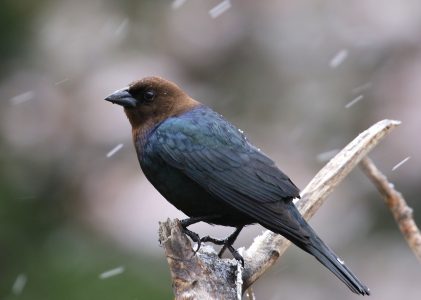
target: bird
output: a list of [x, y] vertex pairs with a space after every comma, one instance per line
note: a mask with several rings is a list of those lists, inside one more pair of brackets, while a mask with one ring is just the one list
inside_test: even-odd
[[[352, 292], [362, 295], [369, 295], [370, 291], [351, 271], [344, 263], [319, 237], [302, 216], [294, 204], [293, 199], [300, 197], [299, 190], [289, 177], [278, 168], [274, 161], [248, 140], [244, 133], [218, 113], [191, 97], [173, 82], [157, 76], [149, 76], [136, 81], [106, 97], [106, 101], [122, 106], [132, 128], [132, 137], [140, 166], [145, 176], [161, 195], [189, 218], [180, 221], [184, 232], [200, 246], [200, 242], [211, 242], [223, 246], [219, 255], [227, 248], [244, 266], [244, 261], [239, 253], [233, 248], [233, 244], [244, 226], [257, 223], [269, 230], [281, 235], [306, 252], [313, 256], [343, 282]], [[214, 225], [234, 227], [235, 231], [225, 239], [220, 240], [207, 236], [200, 238], [198, 234], [189, 230], [188, 226], [201, 221]]]

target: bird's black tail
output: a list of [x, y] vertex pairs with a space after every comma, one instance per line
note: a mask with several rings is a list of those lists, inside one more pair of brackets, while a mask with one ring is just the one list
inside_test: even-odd
[[314, 236], [311, 237], [312, 241], [310, 246], [304, 250], [311, 254], [335, 275], [344, 283], [348, 286], [350, 290], [357, 294], [366, 295], [370, 295], [370, 291], [351, 271], [337, 255], [319, 238], [309, 226], [309, 229], [313, 232]]
[[318, 237], [316, 233], [304, 219], [298, 211], [296, 207], [294, 206], [289, 208], [291, 213], [294, 215], [295, 219], [299, 224], [301, 234], [299, 236], [292, 234], [288, 231], [281, 233], [283, 235], [296, 245], [313, 256], [334, 274], [344, 283], [348, 286], [350, 290], [357, 294], [364, 295], [370, 295], [370, 290], [359, 280], [336, 254]]
[[[351, 271], [337, 255], [321, 240], [310, 226], [304, 219], [293, 204], [289, 203], [288, 211], [290, 215], [281, 221], [286, 226], [276, 227], [272, 225], [270, 229], [284, 236], [296, 245], [313, 256], [349, 287], [352, 292], [362, 295], [369, 295], [370, 291]], [[294, 219], [294, 224], [289, 224], [287, 223]]]

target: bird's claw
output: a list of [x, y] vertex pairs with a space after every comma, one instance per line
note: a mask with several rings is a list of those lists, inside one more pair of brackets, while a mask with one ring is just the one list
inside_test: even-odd
[[241, 263], [241, 264], [244, 269], [244, 259], [238, 251], [231, 246], [228, 246], [228, 248], [230, 252], [237, 261]]
[[244, 267], [244, 260], [242, 256], [239, 253], [232, 245], [232, 239], [229, 237], [225, 239], [217, 239], [209, 236], [205, 236], [200, 239], [201, 242], [210, 242], [217, 245], [223, 245], [223, 247], [219, 253], [217, 257], [221, 258], [223, 251], [227, 248], [235, 259], [239, 262], [241, 263], [242, 267]]
[[197, 248], [198, 249], [194, 250], [194, 256], [199, 250], [200, 249], [202, 240], [198, 234], [186, 228], [191, 225], [192, 225], [201, 221], [209, 221], [219, 216], [205, 216], [203, 217], [193, 217], [186, 219], [180, 220], [180, 224], [183, 230], [183, 232], [191, 238], [193, 242], [197, 243]]
[[197, 243], [197, 249], [195, 250], [193, 250], [195, 255], [199, 250], [202, 242], [200, 236], [196, 233], [184, 227], [182, 227], [183, 229], [183, 233], [184, 233], [190, 237], [193, 242]]
[[244, 259], [232, 245], [238, 236], [243, 226], [237, 227], [236, 231], [225, 239], [218, 239], [208, 236], [200, 238], [198, 234], [186, 228], [187, 227], [200, 221], [206, 221], [211, 220], [216, 216], [210, 216], [206, 217], [197, 217], [186, 219], [180, 220], [180, 222], [183, 232], [191, 238], [193, 242], [197, 243], [197, 249], [193, 250], [195, 255], [198, 252], [201, 246], [202, 242], [210, 242], [214, 244], [223, 246], [218, 254], [219, 259], [227, 248], [235, 259], [241, 263], [244, 268]]

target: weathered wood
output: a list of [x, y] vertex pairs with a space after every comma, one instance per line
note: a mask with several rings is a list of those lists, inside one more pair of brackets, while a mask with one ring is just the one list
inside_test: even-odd
[[192, 248], [191, 242], [183, 232], [179, 220], [171, 220], [169, 219], [165, 222], [160, 222], [159, 229], [159, 240], [164, 249], [171, 272], [173, 290], [175, 295], [176, 299], [237, 299], [236, 277], [237, 263], [233, 260], [222, 260], [218, 258], [216, 253], [211, 247], [205, 246], [201, 247], [200, 251], [196, 255]]

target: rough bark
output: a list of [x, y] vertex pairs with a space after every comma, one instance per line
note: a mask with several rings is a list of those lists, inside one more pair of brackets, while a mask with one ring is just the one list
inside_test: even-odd
[[[199, 252], [195, 254], [190, 241], [183, 232], [179, 220], [171, 220], [169, 219], [165, 222], [160, 222], [159, 231], [159, 239], [161, 244], [165, 250], [168, 264], [171, 272], [173, 290], [176, 299], [238, 299], [238, 293], [236, 283], [237, 278], [236, 274], [237, 268], [237, 263], [232, 260], [220, 260], [212, 247], [206, 246], [202, 246]], [[240, 296], [242, 291], [239, 289]]]

